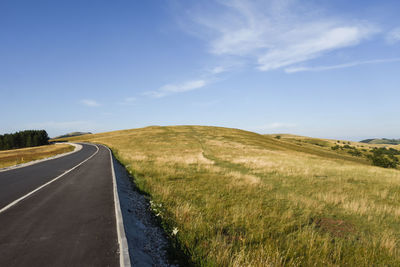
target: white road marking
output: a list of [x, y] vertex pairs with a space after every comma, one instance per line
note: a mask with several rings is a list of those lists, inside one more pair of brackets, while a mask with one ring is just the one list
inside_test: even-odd
[[126, 267], [131, 266], [128, 244], [127, 245], [127, 240], [124, 227], [123, 219], [120, 205], [118, 192], [117, 188], [115, 172], [114, 170], [113, 157], [111, 151], [107, 146], [105, 146], [109, 151], [110, 155], [111, 165], [111, 169], [113, 180], [114, 201], [117, 231], [119, 247], [120, 255], [120, 266], [122, 267]]
[[0, 214], [18, 203], [36, 192], [50, 184], [59, 179], [65, 175], [78, 167], [90, 159], [98, 153], [99, 149], [97, 146], [98, 145], [88, 144], [89, 145], [95, 146], [97, 148], [96, 152], [89, 157], [72, 168], [66, 171], [65, 172], [46, 183], [40, 186], [34, 190], [27, 194], [23, 196], [12, 202], [6, 206], [1, 209], [0, 210]]

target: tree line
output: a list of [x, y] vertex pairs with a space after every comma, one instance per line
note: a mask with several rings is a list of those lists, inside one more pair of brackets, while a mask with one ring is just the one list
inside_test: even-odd
[[44, 130], [27, 130], [21, 131], [15, 133], [9, 134], [0, 135], [0, 150], [4, 150], [36, 146], [45, 145], [49, 144], [48, 139], [49, 141], [48, 133]]

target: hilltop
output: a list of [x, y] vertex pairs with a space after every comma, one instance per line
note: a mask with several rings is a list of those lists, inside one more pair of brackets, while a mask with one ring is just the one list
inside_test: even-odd
[[384, 144], [395, 145], [399, 145], [400, 143], [400, 139], [392, 139], [380, 138], [382, 139], [377, 138], [375, 139], [367, 139], [360, 141], [361, 143], [376, 144]]
[[72, 132], [70, 133], [69, 133], [55, 137], [52, 139], [57, 139], [66, 138], [78, 136], [92, 134], [91, 132]]
[[398, 150], [363, 143], [286, 135], [263, 135], [237, 129], [200, 126], [181, 126], [155, 127], [125, 130], [67, 138], [71, 141], [87, 141], [105, 144], [110, 147], [117, 158], [129, 171], [137, 188], [148, 195], [150, 207], [170, 238], [173, 247], [179, 248], [194, 265], [203, 266], [400, 266], [400, 245], [398, 241], [400, 217], [400, 170], [372, 166], [372, 160], [367, 156], [374, 157], [376, 152], [386, 159], [398, 159]]

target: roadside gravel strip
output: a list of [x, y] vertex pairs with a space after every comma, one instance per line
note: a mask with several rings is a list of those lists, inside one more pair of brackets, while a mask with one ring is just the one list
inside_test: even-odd
[[50, 157], [38, 160], [32, 161], [25, 163], [20, 164], [8, 167], [2, 168], [0, 168], [0, 172], [2, 172], [15, 169], [26, 167], [32, 165], [46, 161], [58, 158], [69, 155], [78, 151], [82, 149], [82, 145], [73, 143], [55, 143], [58, 144], [67, 144], [75, 147], [73, 151], [60, 154]]
[[126, 237], [129, 247], [129, 253], [131, 261], [131, 266], [149, 267], [154, 266], [158, 266], [162, 267], [169, 266], [180, 266], [172, 264], [168, 261], [167, 250], [169, 243], [163, 229], [156, 223], [154, 216], [151, 211], [149, 201], [145, 196], [138, 191], [132, 179], [129, 175], [124, 167], [113, 156], [112, 159], [116, 177], [117, 187], [122, 215], [125, 228]]

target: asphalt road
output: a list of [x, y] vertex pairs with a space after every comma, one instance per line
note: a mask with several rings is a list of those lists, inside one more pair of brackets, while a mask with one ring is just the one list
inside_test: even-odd
[[118, 240], [116, 226], [113, 187], [109, 152], [106, 147], [83, 144], [82, 150], [60, 158], [43, 162], [30, 166], [0, 173], [0, 210], [15, 201], [67, 171], [93, 155], [90, 159], [58, 179], [0, 213], [0, 266], [119, 266]]

